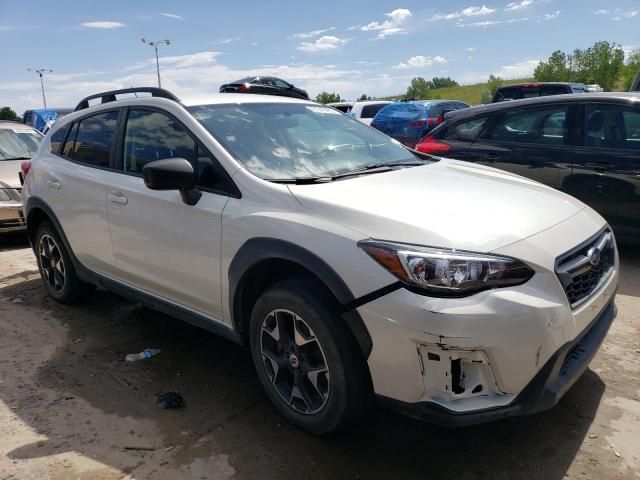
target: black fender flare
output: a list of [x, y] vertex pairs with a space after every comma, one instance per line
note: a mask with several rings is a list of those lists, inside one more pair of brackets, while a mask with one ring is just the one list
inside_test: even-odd
[[229, 287], [229, 303], [231, 311], [232, 322], [236, 331], [241, 331], [242, 305], [242, 285], [246, 273], [259, 263], [266, 260], [285, 260], [297, 264], [313, 273], [324, 284], [337, 300], [342, 310], [342, 317], [361, 349], [365, 359], [369, 357], [373, 346], [371, 337], [360, 315], [354, 307], [358, 302], [351, 291], [335, 270], [315, 254], [300, 246], [284, 240], [267, 237], [256, 237], [245, 242], [236, 253], [232, 260], [228, 271]]

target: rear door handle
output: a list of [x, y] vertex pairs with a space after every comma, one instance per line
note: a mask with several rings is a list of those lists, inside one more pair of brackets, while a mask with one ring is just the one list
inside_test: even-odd
[[51, 180], [48, 180], [47, 184], [49, 187], [50, 188], [58, 190], [61, 189], [61, 183], [58, 181], [54, 179], [49, 179]]
[[109, 193], [108, 197], [111, 203], [122, 205], [124, 205], [128, 204], [128, 198], [121, 192], [120, 192]]

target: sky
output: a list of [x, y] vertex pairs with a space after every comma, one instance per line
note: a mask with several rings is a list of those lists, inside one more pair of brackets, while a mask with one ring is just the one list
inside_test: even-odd
[[640, 47], [640, 0], [487, 0], [483, 2], [472, 0], [386, 0], [256, 1], [144, 1], [140, 0], [76, 1], [0, 0], [0, 106], [9, 105], [20, 114], [27, 108], [42, 108], [39, 77], [26, 69], [52, 69], [43, 78], [49, 107], [73, 107], [85, 95], [116, 88], [156, 85], [154, 48], [140, 42], [141, 37], [157, 40], [170, 38], [171, 44], [159, 46], [162, 84], [183, 99], [217, 91], [220, 84], [252, 74], [275, 75], [309, 91], [313, 97], [321, 91], [333, 91], [350, 100], [360, 95], [383, 96], [403, 93], [412, 77], [448, 76], [463, 84], [485, 81], [490, 73], [509, 79], [529, 76], [538, 62], [558, 48], [565, 51], [588, 47], [598, 40], [609, 40], [628, 50]]

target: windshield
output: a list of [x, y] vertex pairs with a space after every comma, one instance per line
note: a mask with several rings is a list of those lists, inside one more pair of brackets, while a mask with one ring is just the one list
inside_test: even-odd
[[364, 168], [373, 164], [415, 161], [416, 157], [393, 139], [330, 107], [310, 104], [281, 103], [266, 103], [262, 104], [206, 105], [187, 108], [207, 130], [224, 145], [226, 149], [250, 171], [258, 177], [268, 180], [334, 176], [349, 171]]
[[40, 134], [29, 128], [18, 126], [14, 128], [4, 128], [0, 129], [0, 161], [23, 158], [32, 158], [37, 151], [42, 138]]

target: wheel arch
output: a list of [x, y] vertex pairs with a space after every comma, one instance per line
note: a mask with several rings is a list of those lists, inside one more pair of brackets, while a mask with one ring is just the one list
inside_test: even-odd
[[300, 275], [311, 277], [324, 287], [335, 299], [341, 310], [341, 317], [352, 334], [366, 360], [372, 351], [372, 338], [356, 309], [347, 307], [356, 300], [351, 291], [335, 270], [315, 254], [300, 246], [280, 239], [264, 237], [249, 239], [236, 253], [229, 267], [229, 302], [234, 329], [241, 335], [246, 338], [252, 308], [260, 294], [272, 285], [291, 276]]

